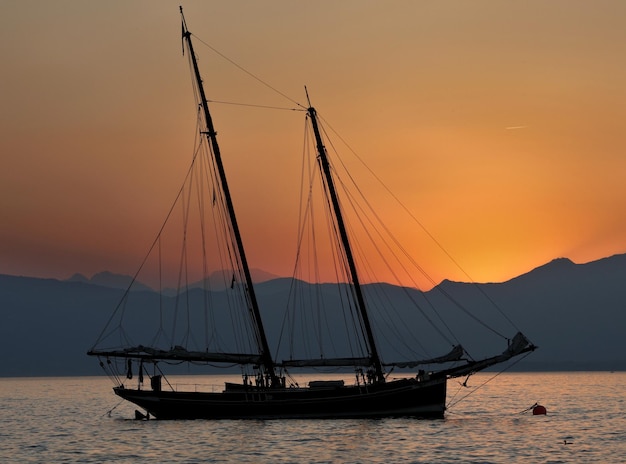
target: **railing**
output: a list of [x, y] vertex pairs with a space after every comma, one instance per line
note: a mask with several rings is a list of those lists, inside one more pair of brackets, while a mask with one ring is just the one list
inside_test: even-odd
[[224, 384], [208, 384], [200, 383], [202, 384], [194, 383], [173, 383], [171, 385], [175, 392], [185, 391], [217, 393], [221, 393], [224, 389]]

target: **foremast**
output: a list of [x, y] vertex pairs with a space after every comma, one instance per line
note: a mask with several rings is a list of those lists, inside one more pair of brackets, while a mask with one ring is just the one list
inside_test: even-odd
[[332, 205], [346, 261], [347, 262], [360, 317], [365, 331], [371, 365], [374, 369], [375, 381], [381, 383], [385, 381], [385, 378], [369, 318], [356, 267], [342, 213], [334, 183], [325, 147], [320, 132], [318, 124], [316, 111], [313, 107], [309, 107], [307, 111], [310, 118], [314, 133], [318, 155], [318, 161], [324, 177]]
[[206, 126], [206, 131], [203, 132], [211, 146], [220, 181], [235, 242], [245, 280], [245, 289], [249, 302], [249, 308], [255, 332], [255, 337], [261, 359], [261, 366], [264, 374], [270, 376], [271, 386], [280, 386], [281, 382], [276, 373], [275, 364], [272, 358], [264, 329], [258, 304], [243, 244], [230, 193], [218, 143], [203, 84], [193, 47], [190, 33], [187, 27], [181, 5], [182, 33], [192, 62], [195, 79], [200, 98]]

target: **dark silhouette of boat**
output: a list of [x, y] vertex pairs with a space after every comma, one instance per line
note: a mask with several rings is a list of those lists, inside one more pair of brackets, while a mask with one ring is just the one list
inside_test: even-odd
[[[227, 254], [234, 269], [230, 289], [240, 291], [247, 320], [243, 321], [250, 339], [249, 351], [212, 351], [208, 348], [196, 350], [171, 343], [165, 346], [132, 344], [121, 324], [117, 325], [112, 317], [104, 331], [88, 354], [100, 358], [102, 367], [115, 379], [114, 393], [144, 409], [146, 413], [137, 412], [137, 418], [178, 419], [292, 418], [347, 418], [396, 416], [443, 417], [446, 406], [446, 385], [449, 378], [469, 375], [535, 349], [525, 336], [518, 332], [509, 342], [501, 354], [477, 360], [470, 358], [460, 344], [454, 345], [449, 353], [441, 356], [398, 362], [383, 363], [368, 308], [367, 298], [360, 282], [357, 262], [353, 254], [351, 240], [323, 138], [316, 110], [310, 104], [305, 109], [313, 134], [319, 171], [324, 187], [333, 230], [336, 234], [340, 257], [348, 284], [343, 287], [352, 299], [354, 313], [363, 355], [342, 357], [291, 358], [279, 362], [272, 356], [235, 212], [219, 146], [190, 33], [182, 16], [183, 37], [190, 61], [199, 103], [202, 139], [208, 144], [213, 190], [207, 204], [220, 205], [218, 209], [224, 213], [224, 231], [229, 243]], [[190, 391], [172, 387], [160, 369], [162, 364], [241, 365], [242, 383], [228, 383], [219, 392]], [[345, 369], [349, 367], [355, 373], [355, 383], [348, 386], [344, 380], [315, 380], [302, 387], [290, 379], [289, 372], [293, 369]], [[107, 346], [104, 342], [112, 332], [120, 332], [119, 346]], [[412, 374], [392, 379], [389, 372], [395, 369], [414, 369]], [[129, 289], [114, 313], [123, 317]], [[155, 340], [159, 339], [164, 327], [159, 326]], [[137, 386], [130, 386], [135, 374]]]

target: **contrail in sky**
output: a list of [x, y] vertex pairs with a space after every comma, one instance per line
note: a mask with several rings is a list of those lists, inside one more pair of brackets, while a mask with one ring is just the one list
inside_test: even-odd
[[519, 125], [521, 126], [511, 126], [504, 128], [507, 130], [511, 130], [524, 129], [528, 127], [529, 126], [523, 125]]

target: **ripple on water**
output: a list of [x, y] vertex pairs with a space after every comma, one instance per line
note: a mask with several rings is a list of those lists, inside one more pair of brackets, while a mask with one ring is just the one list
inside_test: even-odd
[[[99, 378], [51, 379], [0, 379], [0, 460], [4, 463], [75, 462], [92, 463], [234, 462], [311, 463], [352, 462], [393, 463], [397, 462], [478, 463], [524, 462], [575, 463], [626, 463], [626, 404], [624, 392], [626, 373], [560, 373], [514, 374], [501, 375], [451, 409], [444, 420], [419, 420], [408, 418], [368, 420], [218, 421], [133, 421], [134, 406], [119, 402], [112, 394], [107, 380]], [[547, 407], [548, 415], [540, 416], [520, 412], [538, 401]], [[473, 378], [475, 386], [483, 384], [491, 374], [480, 374]], [[114, 407], [110, 417], [105, 413]]]

